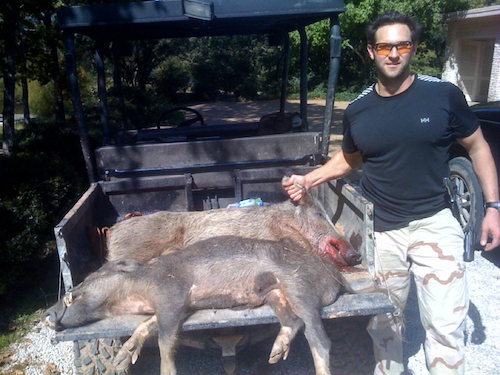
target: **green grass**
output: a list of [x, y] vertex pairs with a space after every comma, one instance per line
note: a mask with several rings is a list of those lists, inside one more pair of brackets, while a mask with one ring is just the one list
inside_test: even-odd
[[31, 327], [36, 324], [39, 318], [41, 311], [37, 310], [37, 311], [31, 313], [25, 314], [19, 314], [11, 319], [10, 330], [9, 330], [0, 334], [0, 352], [13, 343], [18, 342], [29, 332]]

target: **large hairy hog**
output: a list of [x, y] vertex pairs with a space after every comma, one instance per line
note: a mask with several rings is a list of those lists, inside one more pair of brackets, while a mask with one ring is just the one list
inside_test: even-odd
[[[124, 261], [108, 262], [99, 270], [89, 276], [43, 315], [42, 319], [56, 329], [75, 327], [115, 315], [148, 313], [155, 314], [158, 324], [158, 340], [161, 358], [161, 375], [175, 375], [174, 352], [176, 338], [181, 322], [196, 310], [218, 308], [251, 308], [267, 304], [272, 308], [280, 321], [281, 328], [272, 348], [269, 361], [274, 363], [287, 357], [291, 341], [299, 330], [303, 329], [312, 353], [316, 374], [329, 374], [329, 354], [330, 342], [322, 325], [320, 308], [334, 302], [342, 288], [346, 286], [344, 279], [333, 263], [289, 241], [280, 242], [232, 237], [218, 237], [199, 242], [180, 251], [164, 254], [141, 265], [135, 261]], [[129, 365], [128, 354], [119, 352], [115, 360], [118, 370]]]
[[115, 224], [110, 230], [107, 259], [111, 261], [133, 259], [142, 263], [173, 249], [183, 248], [198, 241], [217, 236], [233, 236], [274, 240], [290, 239], [308, 250], [324, 254], [330, 254], [336, 263], [342, 266], [351, 266], [359, 263], [360, 255], [343, 236], [341, 236], [318, 201], [308, 194], [304, 194], [304, 198], [298, 203], [289, 201], [269, 206], [261, 206], [221, 209], [198, 212], [173, 212], [163, 211], [148, 215], [133, 217]]

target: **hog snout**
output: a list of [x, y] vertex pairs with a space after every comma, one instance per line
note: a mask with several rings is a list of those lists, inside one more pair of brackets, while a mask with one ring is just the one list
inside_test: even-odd
[[351, 248], [347, 250], [346, 254], [340, 253], [344, 259], [345, 259], [349, 266], [353, 266], [358, 264], [361, 263], [361, 254], [358, 253], [355, 249]]
[[50, 308], [46, 312], [42, 314], [41, 319], [42, 322], [57, 331], [67, 328], [61, 323], [69, 306], [71, 306], [73, 302], [73, 293], [69, 292], [63, 298]]
[[[42, 323], [57, 331], [63, 330], [64, 328], [60, 323], [60, 314], [55, 308], [51, 308], [44, 313], [41, 318]], [[62, 310], [61, 313], [63, 312]]]
[[350, 243], [345, 240], [341, 238], [327, 237], [320, 248], [321, 253], [322, 255], [329, 254], [333, 260], [336, 264], [343, 267], [348, 266], [353, 266], [359, 264], [361, 261], [361, 255], [352, 247]]

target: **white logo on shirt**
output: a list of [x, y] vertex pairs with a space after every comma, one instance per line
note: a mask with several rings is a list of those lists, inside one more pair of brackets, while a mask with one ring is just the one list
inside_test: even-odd
[[421, 123], [430, 123], [430, 118], [422, 118], [420, 119]]

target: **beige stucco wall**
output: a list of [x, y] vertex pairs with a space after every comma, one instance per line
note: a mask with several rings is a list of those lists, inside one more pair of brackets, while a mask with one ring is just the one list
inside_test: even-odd
[[446, 60], [442, 77], [460, 87], [469, 101], [489, 101], [500, 100], [500, 6], [493, 6], [469, 11], [465, 13], [449, 15]]

